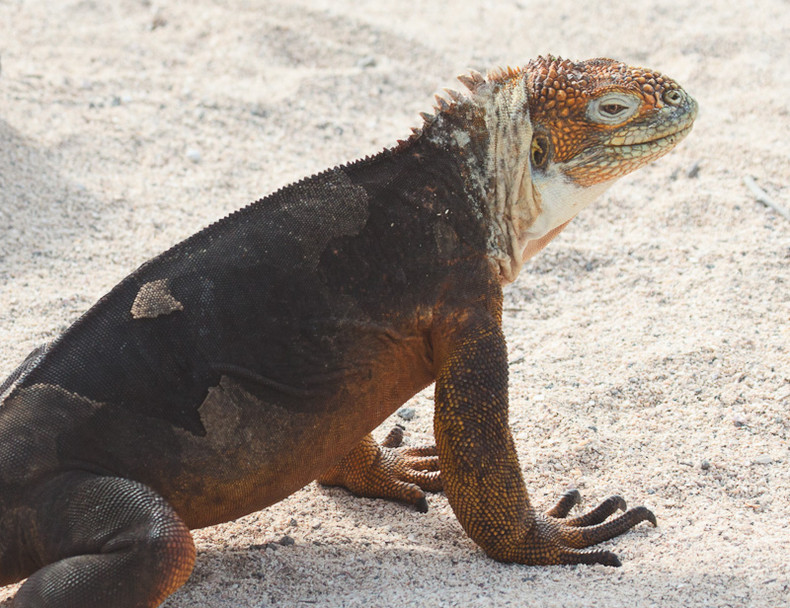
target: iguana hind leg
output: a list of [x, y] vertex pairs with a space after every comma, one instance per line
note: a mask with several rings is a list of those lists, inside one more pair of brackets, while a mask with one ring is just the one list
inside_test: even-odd
[[147, 486], [127, 479], [98, 476], [86, 473], [69, 473], [51, 481], [38, 497], [30, 527], [29, 550], [42, 567], [28, 578], [14, 598], [14, 608], [50, 607], [55, 608], [153, 608], [184, 583], [190, 575], [195, 560], [195, 548], [189, 530], [165, 500]]
[[424, 491], [435, 492], [441, 491], [442, 487], [438, 460], [435, 447], [419, 448], [400, 448], [404, 429], [396, 426], [380, 445], [368, 434], [349, 454], [319, 477], [318, 482], [324, 485], [345, 487], [356, 495], [375, 498], [384, 498], [413, 504], [417, 510], [423, 512], [428, 510]]

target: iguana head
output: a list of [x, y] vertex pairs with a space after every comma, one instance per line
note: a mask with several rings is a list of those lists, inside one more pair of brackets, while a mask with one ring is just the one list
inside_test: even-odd
[[608, 59], [595, 59], [577, 63], [560, 59], [540, 57], [527, 65], [530, 118], [534, 131], [531, 156], [533, 171], [554, 168], [580, 187], [587, 187], [620, 177], [667, 153], [690, 131], [697, 111], [697, 104], [676, 82], [658, 73], [641, 68], [636, 68]]
[[[499, 71], [484, 78], [477, 73], [459, 78], [473, 94], [462, 100], [454, 93], [452, 106], [440, 103], [440, 115], [456, 116], [434, 131], [434, 139], [461, 146], [465, 141], [487, 140], [485, 153], [469, 156], [469, 182], [481, 191], [492, 224], [491, 255], [499, 262], [505, 283], [514, 280], [524, 260], [542, 248], [570, 220], [618, 178], [669, 152], [691, 129], [698, 105], [676, 82], [652, 70], [632, 67], [609, 59], [595, 59], [577, 62], [542, 56], [522, 68]], [[459, 124], [468, 124], [469, 133], [459, 133]]]

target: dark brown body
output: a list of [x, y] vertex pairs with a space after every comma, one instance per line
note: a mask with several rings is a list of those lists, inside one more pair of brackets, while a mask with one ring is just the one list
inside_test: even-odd
[[[431, 337], [436, 317], [458, 309], [459, 300], [491, 301], [488, 291], [499, 289], [486, 257], [482, 212], [464, 192], [458, 171], [441, 152], [422, 145], [397, 158], [389, 153], [304, 180], [225, 218], [138, 269], [74, 324], [14, 386], [0, 410], [0, 508], [6, 521], [14, 517], [26, 523], [32, 494], [62, 473], [78, 470], [141, 481], [166, 499], [190, 529], [227, 521], [277, 502], [308, 483], [343, 456], [403, 402], [435, 379]], [[153, 317], [134, 318], [131, 309], [143, 285], [162, 280], [181, 307]], [[11, 525], [1, 529], [0, 581], [20, 576], [14, 565], [28, 562], [15, 552]]]

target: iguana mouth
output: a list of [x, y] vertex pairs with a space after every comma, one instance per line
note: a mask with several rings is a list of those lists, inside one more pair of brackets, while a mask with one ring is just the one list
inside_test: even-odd
[[617, 178], [666, 154], [688, 135], [692, 128], [697, 112], [696, 103], [692, 99], [688, 105], [666, 119], [667, 130], [634, 128], [626, 129], [599, 144], [577, 155], [564, 170], [565, 175], [579, 187], [588, 187], [598, 183]]
[[674, 143], [683, 138], [691, 131], [697, 112], [697, 108], [696, 103], [690, 100], [685, 109], [684, 115], [681, 115], [681, 120], [671, 124], [672, 130], [666, 133], [648, 134], [649, 139], [639, 139], [639, 133], [630, 130], [625, 133], [617, 134], [610, 138], [607, 146], [613, 148], [633, 148], [634, 151], [643, 150], [656, 146], [661, 146]]
[[673, 145], [681, 139], [685, 138], [692, 129], [693, 125], [688, 123], [688, 125], [672, 132], [655, 138], [641, 141], [635, 141], [631, 143], [609, 143], [607, 147], [618, 149], [619, 152], [629, 152], [639, 154], [645, 151], [655, 148], [661, 148], [668, 145]]

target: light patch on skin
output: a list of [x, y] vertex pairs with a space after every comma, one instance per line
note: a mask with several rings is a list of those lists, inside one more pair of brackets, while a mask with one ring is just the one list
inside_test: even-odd
[[[287, 210], [287, 223], [301, 227], [293, 232], [294, 240], [298, 245], [301, 255], [298, 260], [287, 260], [288, 264], [311, 270], [317, 268], [323, 254], [334, 238], [352, 237], [360, 233], [366, 225], [369, 217], [369, 203], [367, 191], [360, 185], [354, 184], [342, 167], [338, 167], [299, 182], [291, 187]], [[278, 247], [277, 242], [270, 242], [266, 247]]]
[[471, 140], [470, 135], [465, 131], [461, 130], [457, 130], [453, 132], [453, 136], [455, 139], [458, 146], [462, 147], [466, 147], [470, 144]]
[[136, 296], [131, 308], [131, 314], [134, 319], [153, 318], [184, 310], [183, 304], [174, 298], [169, 289], [167, 279], [161, 279], [146, 283], [142, 285]]
[[198, 408], [200, 418], [209, 438], [212, 442], [222, 446], [227, 449], [240, 447], [244, 441], [244, 434], [240, 432], [240, 409], [233, 399], [228, 399], [226, 393], [228, 382], [227, 377], [222, 376], [219, 385], [209, 388], [207, 396]]

